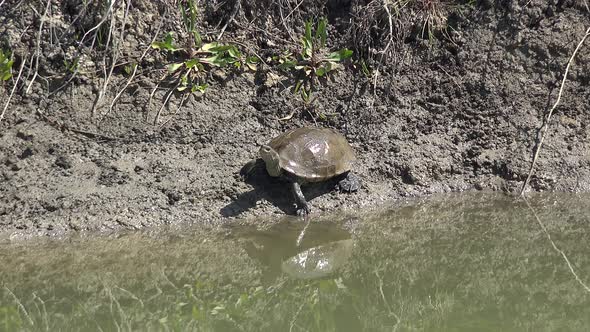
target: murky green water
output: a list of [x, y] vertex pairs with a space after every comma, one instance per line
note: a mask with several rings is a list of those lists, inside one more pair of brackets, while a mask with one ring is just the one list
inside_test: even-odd
[[420, 330], [479, 331], [590, 331], [590, 290], [583, 285], [590, 283], [590, 196], [564, 195], [541, 195], [531, 201], [532, 210], [523, 202], [500, 196], [473, 195], [450, 197], [403, 205], [361, 216], [341, 215], [317, 219], [307, 228], [299, 246], [297, 240], [304, 225], [289, 219], [260, 231], [252, 227], [231, 227], [217, 232], [193, 230], [175, 234], [127, 234], [116, 238], [82, 239], [32, 245], [0, 245], [0, 330], [89, 331], [141, 330], [258, 331], [394, 331]]

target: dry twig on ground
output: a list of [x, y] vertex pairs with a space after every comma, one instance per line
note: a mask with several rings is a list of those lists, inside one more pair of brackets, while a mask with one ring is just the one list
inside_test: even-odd
[[[160, 125], [160, 128], [162, 128], [172, 120], [178, 113], [182, 107], [185, 101], [188, 97], [189, 95], [185, 93], [186, 94], [183, 94], [176, 110], [172, 115]], [[157, 120], [156, 121], [157, 123]]]
[[[26, 93], [29, 93], [32, 86], [38, 74], [39, 65], [39, 61], [41, 53], [41, 38], [44, 24], [46, 20], [47, 14], [50, 8], [51, 0], [47, 0], [46, 7], [44, 12], [40, 19], [39, 27], [37, 37], [35, 51], [33, 56], [34, 60], [34, 71], [33, 76], [26, 90], [25, 89]], [[29, 78], [30, 72], [33, 68], [33, 59], [31, 62], [31, 66], [29, 69], [29, 73], [27, 76]]]
[[118, 100], [133, 80], [137, 72], [139, 66], [147, 54], [152, 48], [151, 46], [156, 39], [163, 24], [163, 16], [154, 34], [154, 35], [151, 41], [147, 46], [137, 62], [133, 67], [133, 71], [126, 83], [120, 90], [117, 94], [113, 99], [110, 105], [108, 110], [102, 115], [101, 119], [103, 119], [111, 112], [115, 105]]
[[[124, 15], [121, 24], [121, 28], [119, 38], [114, 37], [112, 43], [113, 47], [112, 54], [111, 65], [109, 70], [107, 74], [106, 67], [107, 60], [106, 57], [106, 53], [103, 58], [104, 70], [104, 74], [105, 74], [103, 86], [100, 92], [96, 101], [93, 106], [92, 113], [94, 115], [97, 107], [107, 91], [108, 86], [118, 59], [120, 51], [121, 51], [119, 45], [123, 42], [125, 34], [125, 28], [129, 12], [131, 1], [129, 0], [126, 3]], [[115, 20], [115, 15], [111, 12], [112, 17], [108, 35], [107, 40], [106, 47], [109, 44], [114, 27], [116, 23]]]
[[522, 187], [520, 192], [520, 196], [523, 196], [527, 186], [531, 178], [543, 144], [549, 126], [550, 120], [554, 111], [558, 105], [561, 99], [571, 64], [572, 64], [575, 57], [581, 47], [585, 41], [590, 35], [590, 28], [588, 28], [572, 54], [567, 64], [558, 94], [557, 100], [549, 111], [544, 124], [543, 125], [540, 130], [541, 131], [541, 135], [535, 151], [531, 166], [527, 177]]
[[180, 85], [181, 84], [181, 80], [179, 80], [176, 85], [169, 90], [162, 105], [161, 106], [158, 110], [153, 122], [154, 125], [158, 125], [157, 124], [160, 118], [162, 110], [166, 107], [172, 95], [177, 89]]
[[22, 72], [26, 62], [26, 58], [25, 57], [22, 61], [21, 66], [19, 70], [19, 73], [10, 94], [8, 98], [1, 114], [0, 115], [0, 122], [2, 121], [4, 117], [9, 105], [15, 91], [17, 89], [18, 83], [21, 77]]

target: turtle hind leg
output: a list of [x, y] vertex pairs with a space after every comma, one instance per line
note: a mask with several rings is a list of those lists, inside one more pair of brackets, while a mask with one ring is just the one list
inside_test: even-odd
[[348, 172], [341, 178], [336, 186], [337, 190], [350, 193], [358, 191], [361, 187], [361, 183], [360, 178], [351, 172]]
[[296, 207], [296, 214], [300, 216], [304, 216], [309, 214], [310, 212], [311, 214], [311, 208], [309, 204], [306, 200], [301, 189], [301, 187], [299, 183], [295, 181], [291, 183], [291, 188], [293, 195], [295, 199]]

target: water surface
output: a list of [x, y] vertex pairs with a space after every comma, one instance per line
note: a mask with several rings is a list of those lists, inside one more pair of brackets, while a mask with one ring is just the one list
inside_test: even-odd
[[117, 236], [28, 244], [0, 244], [0, 330], [145, 331], [371, 331], [446, 330], [457, 331], [590, 330], [590, 290], [584, 285], [590, 282], [590, 195], [561, 194], [536, 196], [528, 204], [500, 195], [457, 195], [397, 204], [391, 207], [358, 214], [345, 213], [313, 219], [298, 246], [297, 241], [305, 225], [296, 218], [284, 218], [264, 227], [232, 225], [218, 230], [193, 229], [174, 232], [121, 234]]

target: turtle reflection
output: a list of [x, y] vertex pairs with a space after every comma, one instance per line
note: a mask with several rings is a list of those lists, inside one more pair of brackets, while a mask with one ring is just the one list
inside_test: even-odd
[[330, 274], [345, 263], [352, 254], [353, 244], [353, 239], [346, 239], [332, 242], [308, 249], [282, 262], [282, 270], [293, 277], [303, 279], [309, 279], [320, 278]]
[[267, 230], [249, 232], [242, 237], [245, 238], [244, 247], [250, 257], [260, 262], [264, 266], [263, 281], [271, 283], [284, 272], [294, 278], [306, 279], [321, 278], [329, 275], [345, 263], [352, 254], [353, 244], [350, 233], [344, 229], [333, 224], [319, 223], [312, 223], [306, 231], [306, 235], [297, 246], [297, 239], [301, 232], [303, 225], [295, 223], [280, 223]]

